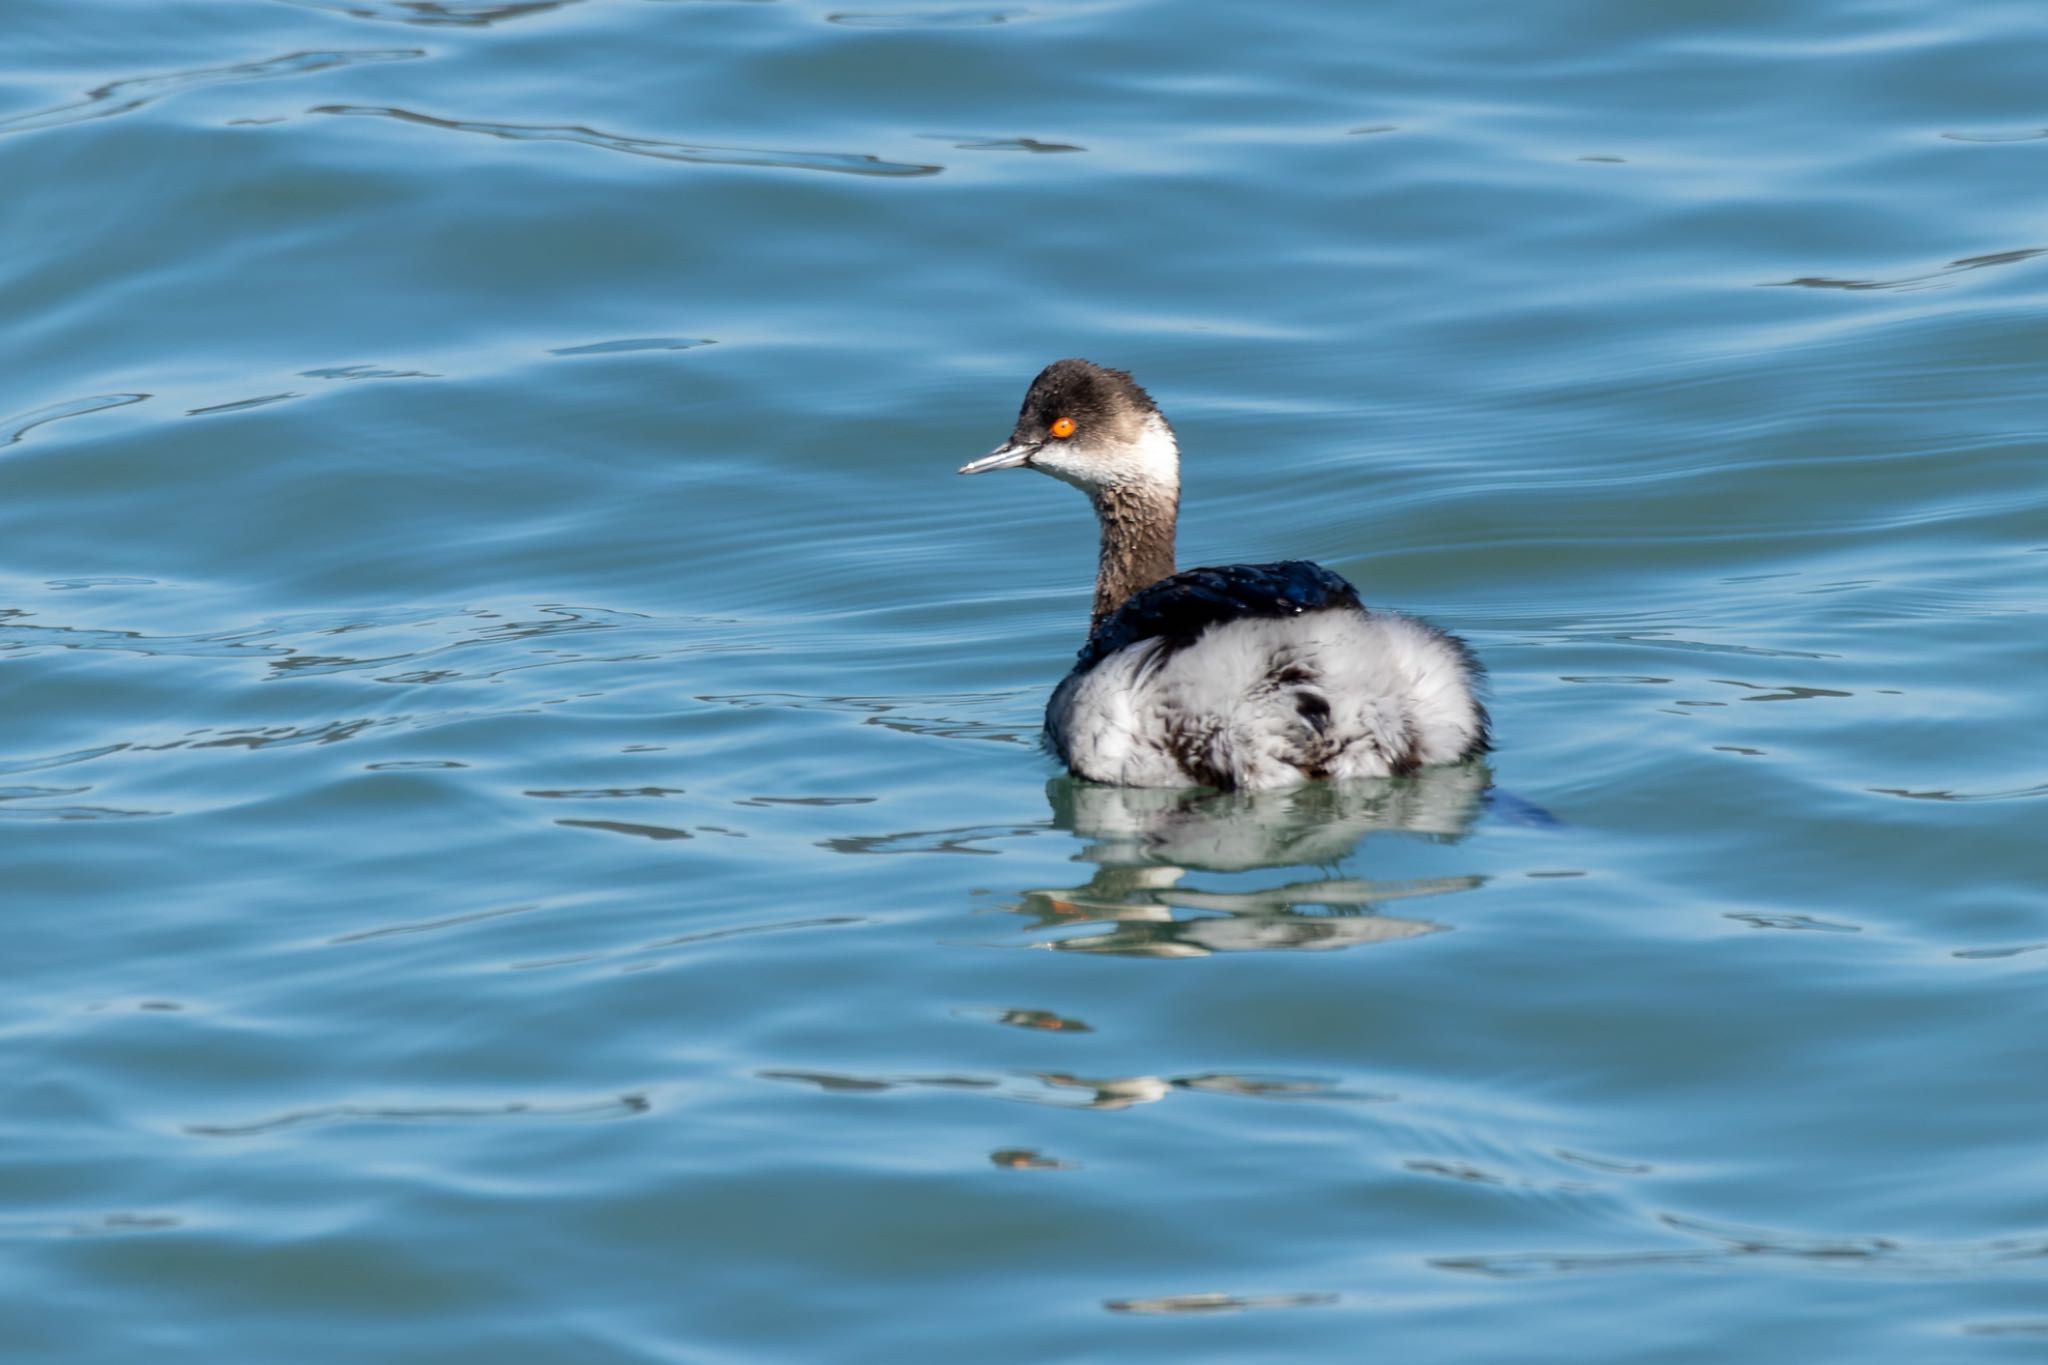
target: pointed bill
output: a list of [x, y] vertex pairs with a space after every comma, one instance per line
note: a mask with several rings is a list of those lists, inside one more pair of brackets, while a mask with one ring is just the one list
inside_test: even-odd
[[1036, 443], [1022, 443], [1013, 441], [988, 454], [963, 465], [957, 472], [963, 475], [970, 475], [1023, 466], [1041, 447]]

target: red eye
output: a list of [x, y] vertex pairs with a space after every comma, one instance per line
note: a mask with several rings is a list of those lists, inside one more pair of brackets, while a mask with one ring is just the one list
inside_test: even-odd
[[1071, 437], [1077, 429], [1077, 425], [1072, 418], [1063, 416], [1055, 420], [1049, 427], [1050, 434], [1056, 438], [1065, 439]]

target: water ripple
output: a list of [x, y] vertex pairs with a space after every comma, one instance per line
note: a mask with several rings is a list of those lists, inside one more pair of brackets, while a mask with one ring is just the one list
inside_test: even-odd
[[1065, 1072], [1031, 1072], [993, 1076], [943, 1074], [924, 1076], [863, 1076], [824, 1071], [776, 1069], [755, 1072], [759, 1079], [812, 1085], [827, 1091], [850, 1094], [879, 1094], [898, 1090], [928, 1088], [975, 1091], [1005, 1100], [1070, 1109], [1117, 1111], [1161, 1101], [1180, 1093], [1191, 1092], [1280, 1101], [1309, 1100], [1383, 1102], [1394, 1098], [1384, 1093], [1345, 1090], [1329, 1082], [1216, 1071], [1185, 1076], [1140, 1075], [1087, 1077]]
[[[833, 915], [786, 921], [734, 926], [679, 934], [622, 949], [593, 951], [540, 960], [514, 962], [510, 968], [524, 971], [576, 965], [599, 961], [632, 958], [669, 949], [729, 939], [822, 928], [835, 928], [866, 923], [865, 916]], [[655, 963], [640, 961], [628, 963], [622, 970], [641, 970]]]
[[910, 734], [949, 739], [973, 739], [999, 743], [1031, 746], [1037, 743], [1036, 735], [993, 723], [936, 716], [900, 715], [905, 708], [925, 708], [941, 702], [975, 703], [992, 699], [975, 695], [909, 697], [812, 695], [776, 692], [698, 695], [694, 700], [751, 709], [768, 707], [864, 713], [863, 723]]
[[[25, 656], [49, 650], [111, 650], [160, 657], [261, 659], [269, 680], [413, 667], [376, 673], [371, 680], [382, 684], [408, 686], [497, 679], [516, 672], [590, 662], [656, 657], [640, 650], [598, 656], [553, 645], [562, 636], [640, 626], [647, 618], [603, 608], [542, 604], [512, 616], [488, 608], [397, 609], [340, 618], [310, 618], [196, 634], [155, 636], [129, 629], [29, 624], [23, 611], [0, 611], [0, 654], [19, 652]], [[680, 652], [745, 652], [755, 645], [711, 638], [680, 646]], [[352, 637], [360, 641], [351, 654], [312, 645], [313, 637]], [[688, 626], [715, 624], [695, 619]]]
[[617, 821], [563, 818], [553, 822], [560, 826], [595, 830], [620, 834], [657, 841], [687, 840], [696, 837], [688, 831], [673, 827]]
[[54, 591], [70, 591], [85, 590], [97, 587], [130, 586], [157, 586], [161, 580], [133, 576], [111, 575], [85, 575], [44, 581], [46, 586]]
[[1974, 144], [2000, 144], [2048, 139], [2048, 128], [2034, 128], [2014, 132], [1992, 133], [1969, 133], [1945, 132], [1940, 135], [1943, 139]]
[[1334, 1293], [1308, 1292], [1262, 1295], [1236, 1295], [1208, 1292], [1139, 1299], [1111, 1299], [1104, 1302], [1104, 1308], [1109, 1312], [1138, 1315], [1209, 1314], [1325, 1306], [1337, 1303], [1340, 1297]]
[[[310, 744], [326, 744], [349, 740], [366, 731], [386, 726], [403, 724], [413, 718], [406, 715], [386, 715], [326, 721], [302, 726], [284, 725], [242, 728], [211, 735], [204, 739], [192, 737], [151, 747], [167, 749], [183, 746], [193, 749], [234, 748], [254, 750]], [[211, 732], [210, 728], [193, 732], [194, 736]]]
[[471, 912], [425, 921], [387, 925], [333, 937], [328, 942], [335, 945], [367, 941], [381, 938], [435, 932], [445, 929], [527, 913], [540, 909], [535, 905], [517, 905]]
[[481, 1105], [374, 1106], [342, 1104], [295, 1111], [243, 1124], [187, 1124], [182, 1131], [194, 1136], [231, 1138], [257, 1136], [300, 1128], [347, 1122], [392, 1123], [430, 1123], [516, 1120], [607, 1119], [630, 1117], [651, 1112], [651, 1102], [643, 1093], [629, 1092], [614, 1097], [561, 1104], [543, 1104], [521, 1101]]
[[1955, 950], [1950, 955], [1955, 958], [1965, 960], [1996, 960], [2025, 955], [2048, 948], [2048, 943], [2032, 943], [2026, 944], [1993, 948]]
[[153, 656], [200, 658], [235, 657], [252, 653], [266, 655], [290, 652], [282, 645], [256, 643], [272, 633], [265, 630], [245, 630], [182, 636], [149, 636], [134, 630], [47, 625], [29, 625], [10, 618], [0, 625], [0, 651], [33, 653], [50, 648], [73, 650], [118, 650]]
[[183, 1221], [175, 1216], [115, 1213], [92, 1218], [66, 1220], [28, 1219], [0, 1222], [0, 1239], [14, 1238], [81, 1237], [171, 1230], [183, 1226]]
[[1005, 24], [1027, 17], [1030, 11], [1012, 10], [947, 9], [942, 10], [878, 12], [840, 12], [827, 15], [827, 22], [845, 26], [896, 29], [982, 27]]
[[2022, 262], [2048, 253], [2048, 247], [2030, 247], [1956, 259], [1941, 268], [1921, 274], [1884, 279], [1853, 279], [1811, 276], [1767, 282], [1767, 287], [1797, 287], [1854, 291], [1907, 290], [1944, 287], [1950, 277], [1979, 269]]
[[996, 826], [965, 826], [931, 830], [919, 830], [890, 834], [837, 836], [820, 842], [818, 846], [837, 853], [878, 855], [935, 854], [997, 855], [1001, 850], [975, 846], [986, 841], [1033, 837], [1045, 831], [1033, 826], [1000, 825]]
[[30, 431], [48, 423], [142, 402], [151, 397], [149, 393], [117, 393], [69, 400], [49, 405], [18, 415], [0, 426], [0, 447], [16, 444]]
[[42, 757], [35, 757], [16, 759], [0, 759], [0, 774], [15, 774], [45, 770], [93, 760], [129, 749], [131, 745], [123, 741]]
[[887, 161], [872, 155], [737, 147], [687, 143], [611, 134], [580, 125], [534, 125], [468, 120], [450, 120], [390, 106], [322, 105], [307, 111], [316, 114], [377, 116], [452, 131], [479, 134], [520, 142], [569, 142], [622, 153], [684, 163], [830, 172], [880, 177], [914, 177], [936, 174], [944, 168], [938, 165]]
[[428, 55], [420, 48], [346, 51], [304, 51], [259, 61], [118, 80], [92, 90], [73, 103], [30, 112], [0, 120], [0, 135], [37, 131], [138, 110], [161, 99], [191, 89], [222, 84], [304, 75], [355, 64], [408, 60]]
[[677, 351], [693, 349], [716, 344], [711, 338], [653, 337], [621, 339], [552, 349], [549, 354], [560, 356], [573, 356], [652, 351]]
[[1759, 702], [1823, 699], [1837, 699], [1851, 697], [1855, 694], [1847, 691], [1792, 684], [1760, 684], [1728, 679], [1709, 679], [1712, 683], [1749, 690], [1753, 694], [1737, 699], [1742, 701]]
[[1900, 788], [1866, 788], [1870, 793], [1889, 795], [1906, 799], [1951, 802], [1981, 802], [2006, 801], [2048, 796], [2048, 782], [2040, 785], [2004, 790], [1980, 792], [1963, 792], [1945, 789], [1915, 790]]
[[171, 813], [166, 811], [125, 809], [93, 806], [25, 806], [8, 805], [0, 807], [0, 819], [64, 821], [122, 820], [160, 817]]
[[452, 3], [447, 0], [282, 0], [299, 7], [370, 20], [424, 26], [486, 27], [501, 22], [550, 12], [578, 3], [582, 0], [513, 0], [497, 3]]
[[342, 381], [423, 377], [442, 377], [434, 372], [391, 369], [368, 364], [318, 368], [300, 372], [302, 377], [317, 378]]
[[1728, 912], [1723, 917], [1747, 924], [1754, 928], [1796, 931], [1813, 931], [1835, 933], [1861, 933], [1862, 926], [1826, 920], [1818, 917], [1796, 913]]
[[1822, 1237], [1726, 1224], [1666, 1213], [1657, 1220], [1668, 1229], [1712, 1245], [1633, 1251], [1584, 1253], [1515, 1253], [1433, 1259], [1435, 1268], [1499, 1278], [1529, 1278], [1599, 1271], [1627, 1271], [1661, 1267], [1729, 1268], [1761, 1263], [1781, 1268], [1902, 1278], [1937, 1278], [2011, 1271], [2038, 1274], [2048, 1269], [2048, 1242], [2039, 1237], [2007, 1238], [1964, 1244], [1908, 1244], [1885, 1237]]
[[957, 150], [1014, 151], [1038, 154], [1076, 153], [1086, 151], [1084, 147], [1072, 143], [1048, 142], [1027, 136], [1011, 137], [987, 137], [958, 134], [927, 134], [928, 139], [949, 142]]
[[297, 392], [280, 392], [224, 402], [187, 410], [185, 416], [215, 415], [247, 410], [301, 397]]

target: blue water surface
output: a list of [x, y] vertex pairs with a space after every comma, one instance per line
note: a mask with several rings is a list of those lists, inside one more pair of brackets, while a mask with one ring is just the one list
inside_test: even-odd
[[[2048, 1339], [2048, 1093], [2040, 1083], [2048, 939], [2048, 395], [2048, 28], [2021, 0], [1485, 4], [814, 0], [9, 0], [0, 23], [0, 866], [8, 933], [0, 964], [0, 1230], [5, 1358], [51, 1362], [1458, 1361], [1911, 1363], [2037, 1359]], [[1083, 635], [1095, 534], [1082, 500], [1047, 479], [951, 475], [1004, 437], [1032, 373], [1065, 354], [1132, 369], [1176, 420], [1185, 453], [1184, 563], [1311, 558], [1467, 637], [1490, 670], [1499, 749], [1484, 766], [1255, 797], [1076, 785], [1036, 748], [1041, 704]]]

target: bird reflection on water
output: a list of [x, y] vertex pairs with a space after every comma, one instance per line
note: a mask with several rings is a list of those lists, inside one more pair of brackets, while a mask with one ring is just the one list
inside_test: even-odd
[[[1465, 874], [1399, 881], [1310, 874], [1332, 872], [1374, 834], [1400, 834], [1449, 843], [1461, 839], [1489, 806], [1511, 821], [1555, 823], [1541, 812], [1493, 791], [1484, 765], [1436, 768], [1408, 778], [1316, 783], [1293, 789], [1246, 792], [1108, 787], [1061, 777], [1047, 784], [1053, 827], [1085, 841], [1075, 860], [1097, 865], [1089, 880], [1078, 888], [1025, 891], [1006, 908], [1030, 919], [1025, 932], [1045, 934], [1029, 946], [1064, 951], [1173, 959], [1228, 952], [1340, 948], [1430, 934], [1448, 926], [1379, 912], [1386, 903], [1478, 888], [1486, 878]], [[1125, 1111], [1190, 1093], [1279, 1102], [1375, 1102], [1393, 1097], [1315, 1077], [1213, 1070], [1183, 1073], [1046, 1070], [857, 1074], [779, 1067], [755, 1072], [763, 1080], [810, 1085], [835, 1094], [873, 1096], [926, 1088], [971, 1093], [1009, 1101], [1091, 1111]], [[1042, 827], [982, 826], [833, 839], [825, 846], [846, 852], [990, 855], [984, 840], [1045, 833]], [[958, 1014], [1015, 1029], [1080, 1036], [1097, 1032], [1088, 1022], [1052, 1010], [1005, 1004], [962, 1008]], [[1197, 872], [1231, 878], [1273, 867], [1294, 872], [1278, 885], [1253, 889], [1211, 889], [1186, 883]], [[1059, 1170], [1068, 1164], [1029, 1148], [1001, 1148], [988, 1159], [1006, 1170]]]
[[1477, 874], [1398, 881], [1318, 876], [1250, 890], [1207, 890], [1184, 882], [1194, 872], [1238, 873], [1271, 866], [1333, 868], [1373, 833], [1395, 832], [1453, 841], [1465, 835], [1486, 804], [1491, 773], [1481, 764], [1427, 770], [1412, 778], [1314, 784], [1284, 791], [1228, 792], [1110, 787], [1061, 778], [1047, 784], [1055, 825], [1091, 842], [1078, 858], [1099, 865], [1088, 881], [1077, 888], [1028, 890], [1012, 909], [1031, 918], [1033, 928], [1055, 931], [1031, 945], [1054, 950], [1170, 958], [1229, 952], [1340, 948], [1430, 934], [1446, 927], [1431, 921], [1383, 914], [1379, 907], [1389, 902], [1473, 889], [1484, 882]]

